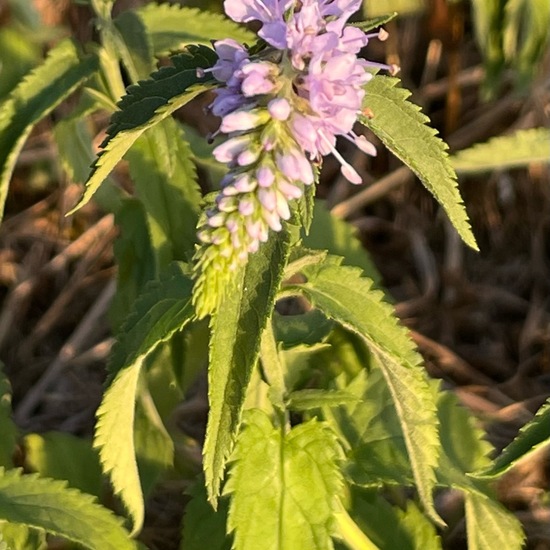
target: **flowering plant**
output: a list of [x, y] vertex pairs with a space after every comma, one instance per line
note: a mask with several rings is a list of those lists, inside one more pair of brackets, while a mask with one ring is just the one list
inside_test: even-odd
[[[462, 494], [468, 543], [473, 550], [520, 549], [524, 537], [517, 521], [493, 497], [489, 482], [549, 438], [540, 429], [549, 418], [548, 405], [493, 464], [489, 459], [490, 445], [457, 400], [427, 376], [415, 346], [380, 287], [380, 277], [348, 226], [313, 199], [324, 156], [335, 156], [347, 181], [358, 186], [363, 178], [336, 148], [345, 139], [368, 155], [375, 156], [374, 135], [431, 191], [466, 244], [476, 246], [445, 146], [396, 79], [397, 68], [364, 59], [370, 41], [387, 39], [383, 26], [393, 15], [351, 24], [360, 0], [225, 0], [226, 18], [184, 7], [153, 4], [112, 17], [113, 1], [91, 0], [101, 41], [85, 53], [67, 39], [53, 48], [45, 62], [18, 85], [3, 105], [0, 120], [1, 189], [5, 188], [29, 130], [78, 88], [84, 91], [75, 110], [56, 126], [55, 138], [64, 167], [74, 181], [88, 180], [76, 212], [95, 194], [98, 203], [115, 216], [121, 235], [114, 249], [118, 266], [116, 295], [110, 312], [116, 341], [108, 365], [108, 383], [97, 414], [94, 441], [101, 465], [123, 507], [105, 497], [104, 506], [59, 482], [15, 470], [11, 457], [19, 434], [10, 417], [7, 385], [0, 375], [0, 430], [7, 442], [0, 457], [0, 543], [19, 548], [32, 529], [40, 548], [48, 531], [96, 550], [134, 549], [145, 520], [146, 501], [160, 480], [183, 480], [191, 495], [183, 523], [183, 549], [214, 549], [441, 548], [441, 536], [455, 517], [442, 517], [433, 494], [451, 489]], [[212, 157], [201, 153], [202, 138], [171, 115], [194, 99], [209, 92], [208, 114], [220, 117]], [[181, 435], [189, 391], [208, 364], [208, 420], [205, 434]], [[83, 116], [107, 109], [113, 115], [90, 175], [82, 170], [92, 155], [93, 136], [82, 124]], [[109, 175], [123, 157], [128, 163], [132, 194], [113, 184]], [[196, 165], [212, 177], [214, 192], [202, 199]], [[107, 503], [126, 516], [131, 533], [106, 508]], [[96, 455], [67, 444], [74, 455], [95, 461]], [[259, 25], [257, 36], [236, 23]], [[157, 58], [169, 55], [169, 61], [157, 70]], [[15, 413], [33, 408], [27, 399]]]

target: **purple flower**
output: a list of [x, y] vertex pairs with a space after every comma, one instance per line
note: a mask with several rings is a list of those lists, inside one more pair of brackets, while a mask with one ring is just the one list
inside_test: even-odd
[[224, 5], [225, 13], [233, 20], [239, 22], [249, 22], [255, 20], [259, 21], [263, 23], [262, 29], [258, 33], [264, 40], [276, 48], [283, 49], [286, 47], [286, 25], [284, 19], [284, 12], [293, 4], [293, 0], [225, 0]]

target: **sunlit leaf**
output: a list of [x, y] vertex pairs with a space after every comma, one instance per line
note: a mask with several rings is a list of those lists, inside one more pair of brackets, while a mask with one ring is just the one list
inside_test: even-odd
[[216, 313], [211, 322], [212, 335], [210, 345], [209, 384], [209, 398], [210, 408], [204, 451], [204, 468], [210, 501], [215, 505], [218, 496], [226, 462], [232, 449], [239, 427], [243, 405], [252, 370], [257, 362], [262, 332], [272, 314], [275, 296], [281, 280], [289, 249], [289, 233], [284, 231], [273, 235], [257, 252], [251, 256], [241, 274], [237, 289], [225, 298], [222, 306]]
[[416, 485], [421, 499], [428, 513], [434, 521], [441, 522], [434, 508], [432, 494], [435, 483], [435, 471], [439, 452], [438, 437], [438, 425], [435, 403], [424, 372], [420, 367], [421, 359], [415, 350], [405, 328], [398, 325], [391, 306], [384, 302], [382, 292], [372, 289], [372, 280], [360, 277], [360, 269], [336, 265], [331, 262], [324, 265], [309, 265], [301, 270], [307, 281], [301, 284], [291, 284], [284, 290], [289, 293], [295, 291], [306, 296], [315, 306], [350, 330], [365, 338], [371, 352], [381, 367], [400, 421]]
[[121, 521], [108, 510], [98, 504], [93, 497], [67, 487], [65, 482], [40, 477], [35, 474], [21, 475], [19, 470], [3, 471], [3, 468], [0, 472], [0, 519], [40, 529], [78, 543], [86, 548], [94, 550], [128, 550], [136, 548], [135, 544], [121, 525]]
[[133, 520], [134, 533], [140, 530], [144, 515], [143, 497], [136, 460], [134, 433], [135, 405], [141, 368], [148, 355], [153, 352], [160, 343], [168, 340], [176, 332], [183, 329], [193, 316], [194, 311], [191, 302], [192, 283], [179, 266], [175, 264], [169, 275], [159, 283], [150, 284], [136, 302], [134, 310], [122, 328], [119, 340], [113, 351], [109, 366], [114, 378], [104, 395], [98, 411], [94, 445], [99, 449], [101, 462], [105, 473], [109, 474], [116, 493], [120, 495]]
[[260, 410], [247, 411], [246, 424], [237, 444], [230, 478], [225, 490], [231, 496], [228, 526], [235, 536], [234, 550], [255, 550], [260, 547], [276, 550], [292, 550], [300, 548], [314, 549], [331, 549], [331, 535], [334, 531], [334, 512], [338, 495], [343, 488], [338, 463], [341, 451], [334, 435], [323, 423], [312, 421], [297, 426], [287, 433], [273, 426], [268, 416]]
[[452, 223], [466, 244], [477, 250], [477, 247], [459, 191], [455, 173], [446, 151], [449, 147], [436, 135], [437, 131], [426, 124], [430, 120], [421, 112], [419, 107], [407, 100], [412, 92], [396, 86], [400, 80], [390, 77], [375, 75], [365, 87], [364, 107], [372, 111], [373, 117], [360, 115], [361, 122], [375, 133], [387, 147], [415, 173], [424, 185], [433, 195], [444, 209]]

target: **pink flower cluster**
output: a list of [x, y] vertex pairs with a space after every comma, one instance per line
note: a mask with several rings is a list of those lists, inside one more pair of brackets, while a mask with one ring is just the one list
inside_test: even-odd
[[[371, 63], [356, 56], [371, 38], [386, 39], [385, 31], [369, 34], [347, 23], [349, 18], [360, 6], [362, 0], [224, 0], [226, 14], [237, 22], [259, 21], [262, 25], [258, 34], [268, 45], [254, 54], [231, 38], [214, 43], [218, 62], [209, 70], [221, 84], [210, 107], [211, 112], [222, 119], [218, 134], [225, 134], [226, 140], [214, 150], [215, 159], [229, 165], [229, 172], [221, 183], [222, 188], [214, 206], [208, 210], [198, 234], [202, 245], [198, 250], [196, 269], [198, 273], [196, 295], [203, 296], [209, 291], [215, 293], [223, 286], [229, 272], [233, 271], [268, 238], [269, 230], [278, 231], [291, 215], [289, 201], [302, 197], [304, 185], [311, 185], [314, 180], [313, 163], [320, 163], [324, 155], [333, 154], [340, 162], [343, 175], [354, 184], [362, 183], [359, 174], [336, 150], [336, 136], [344, 136], [367, 154], [376, 155], [375, 147], [363, 137], [352, 131], [364, 98], [364, 86], [372, 76], [367, 70]], [[216, 304], [206, 304], [202, 298], [197, 301], [200, 316], [210, 312]]]

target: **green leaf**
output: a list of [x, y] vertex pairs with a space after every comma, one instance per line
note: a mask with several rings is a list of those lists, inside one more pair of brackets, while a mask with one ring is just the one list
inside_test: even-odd
[[313, 218], [309, 234], [303, 236], [302, 242], [305, 247], [313, 249], [327, 250], [329, 254], [344, 256], [346, 264], [361, 267], [365, 275], [369, 277], [378, 285], [381, 280], [381, 276], [356, 234], [356, 230], [349, 224], [331, 214], [324, 201], [317, 199], [314, 206]]
[[229, 481], [224, 492], [232, 495], [229, 512], [228, 529], [235, 532], [234, 550], [246, 550], [261, 547], [275, 550], [314, 549], [327, 549], [333, 547], [330, 538], [334, 531], [334, 514], [338, 496], [342, 490], [342, 480], [338, 466], [341, 450], [333, 433], [324, 424], [314, 420], [296, 427], [286, 434], [279, 428], [275, 428], [266, 414], [254, 408], [246, 413], [245, 428], [239, 438], [235, 451], [235, 463], [232, 468]]
[[520, 523], [514, 516], [503, 508], [497, 501], [476, 493], [467, 493], [465, 499], [465, 506], [467, 529], [468, 550], [519, 550], [523, 548], [524, 536]]
[[0, 443], [0, 467], [13, 468], [13, 454], [15, 450], [18, 436], [18, 431], [16, 426], [12, 419], [11, 394], [11, 387], [9, 382], [3, 371], [3, 364], [0, 362]]
[[155, 404], [145, 383], [142, 383], [139, 391], [135, 410], [134, 427], [134, 444], [143, 495], [147, 498], [161, 475], [174, 465], [174, 444], [161, 419]]
[[495, 170], [503, 170], [528, 166], [532, 163], [550, 163], [550, 128], [534, 128], [525, 130], [519, 130], [510, 135], [496, 137], [485, 143], [475, 145], [459, 152], [451, 157], [451, 161], [458, 174], [478, 173]]
[[328, 316], [365, 339], [371, 352], [381, 367], [401, 424], [418, 492], [423, 504], [431, 518], [436, 522], [442, 523], [433, 506], [432, 490], [435, 484], [435, 468], [439, 454], [438, 427], [435, 403], [424, 372], [420, 366], [421, 361], [405, 328], [398, 325], [391, 306], [383, 302], [383, 293], [372, 289], [372, 280], [360, 277], [360, 269], [340, 266], [331, 263], [323, 265], [311, 265], [303, 268], [302, 273], [307, 279], [306, 283], [287, 285], [286, 292], [294, 291], [304, 295]]
[[33, 127], [38, 121], [48, 115], [54, 108], [97, 70], [98, 62], [95, 56], [80, 58], [75, 45], [71, 40], [65, 40], [56, 45], [49, 53], [47, 58], [42, 65], [30, 73], [12, 92], [9, 97], [2, 105], [0, 116], [0, 217], [3, 211], [11, 176], [17, 157]]
[[323, 415], [345, 443], [349, 455], [345, 470], [348, 477], [353, 483], [363, 487], [377, 487], [383, 485], [393, 485], [412, 486], [413, 476], [401, 425], [381, 369], [373, 365], [368, 374], [366, 370], [360, 371], [351, 382], [342, 384], [344, 377], [338, 377], [335, 381], [336, 385], [357, 398], [358, 402], [337, 409], [323, 410]]
[[120, 109], [113, 116], [107, 132], [108, 136], [101, 145], [103, 149], [93, 167], [84, 195], [72, 212], [86, 204], [107, 176], [135, 142], [144, 132], [168, 117], [175, 111], [214, 85], [209, 75], [200, 79], [197, 75], [197, 68], [209, 68], [217, 61], [216, 53], [211, 49], [203, 46], [189, 46], [188, 51], [170, 58], [174, 65], [165, 67], [152, 74], [150, 79], [131, 86], [127, 90], [127, 95], [122, 98], [118, 105]]
[[[352, 22], [351, 24], [359, 28], [366, 33], [372, 30], [384, 25], [395, 18], [398, 14], [396, 10], [394, 12], [381, 15], [363, 21], [357, 22]], [[365, 8], [366, 12], [369, 8]]]
[[363, 105], [374, 113], [373, 117], [360, 116], [361, 122], [375, 133], [387, 147], [413, 171], [442, 206], [465, 243], [477, 250], [477, 247], [457, 185], [456, 175], [446, 152], [448, 146], [436, 135], [437, 131], [426, 124], [430, 120], [421, 112], [419, 107], [407, 100], [411, 92], [397, 86], [399, 79], [376, 75], [365, 86], [366, 93]]
[[303, 411], [325, 407], [337, 407], [341, 405], [347, 405], [351, 403], [355, 403], [359, 401], [357, 397], [343, 390], [333, 390], [308, 389], [295, 391], [289, 394], [287, 398], [287, 405], [290, 410]]
[[157, 259], [154, 253], [145, 210], [140, 200], [133, 199], [124, 199], [115, 217], [116, 224], [119, 229], [119, 234], [114, 244], [114, 253], [118, 267], [117, 274], [117, 291], [110, 309], [110, 317], [112, 326], [116, 330], [131, 311], [137, 297], [142, 291], [145, 285], [156, 277], [158, 273]]
[[124, 64], [133, 81], [136, 82], [141, 79], [147, 78], [149, 74], [155, 70], [156, 66], [153, 49], [153, 45], [143, 22], [135, 10], [125, 10], [114, 21], [115, 26], [123, 39], [118, 41], [120, 54]]
[[36, 529], [28, 528], [26, 525], [13, 523], [0, 522], [0, 550], [47, 550], [48, 546], [46, 540], [46, 535], [44, 531]]
[[158, 283], [149, 285], [137, 301], [133, 313], [122, 328], [119, 340], [114, 348], [109, 367], [115, 378], [105, 393], [97, 414], [98, 418], [94, 444], [99, 450], [104, 472], [110, 474], [115, 492], [120, 495], [133, 520], [134, 532], [138, 532], [142, 525], [144, 516], [143, 499], [135, 453], [134, 430], [135, 405], [141, 368], [148, 355], [153, 352], [160, 343], [168, 340], [176, 332], [182, 330], [194, 314], [191, 302], [192, 281], [184, 274], [180, 265], [174, 265], [170, 273]]
[[44, 434], [29, 434], [25, 436], [23, 443], [25, 450], [25, 464], [27, 468], [43, 477], [65, 480], [70, 487], [95, 496], [100, 497], [102, 492], [102, 474], [97, 454], [92, 448], [91, 442], [78, 438], [73, 435], [59, 432], [52, 432]]
[[188, 494], [192, 497], [191, 501], [186, 505], [183, 526], [181, 550], [232, 550], [232, 537], [226, 535], [226, 529], [228, 509], [228, 500], [224, 498], [219, 501], [218, 509], [214, 511], [207, 498], [207, 492], [202, 475], [192, 487]]
[[274, 312], [273, 320], [274, 330], [277, 342], [284, 348], [291, 348], [297, 346], [304, 345], [311, 346], [319, 343], [328, 336], [334, 325], [334, 322], [326, 317], [323, 313], [317, 310], [310, 310], [302, 314], [294, 315], [284, 315]]
[[136, 189], [136, 193], [145, 207], [153, 247], [158, 258], [158, 266], [161, 270], [173, 260], [186, 260], [192, 256], [196, 239], [196, 232], [201, 194], [197, 181], [196, 169], [191, 159], [191, 152], [189, 146], [183, 139], [182, 132], [175, 120], [165, 119], [139, 138], [128, 153], [130, 173]]
[[17, 470], [6, 471], [0, 470], [0, 519], [13, 523], [17, 523], [44, 530], [50, 533], [76, 542], [89, 549], [96, 550], [118, 550], [135, 549], [135, 544], [121, 525], [121, 521], [108, 510], [96, 503], [94, 498], [76, 490], [67, 488], [64, 482], [40, 477], [35, 474], [23, 475]]
[[225, 465], [233, 447], [240, 423], [241, 413], [252, 371], [258, 360], [262, 332], [272, 314], [276, 293], [279, 287], [289, 251], [289, 233], [284, 230], [270, 236], [268, 242], [261, 246], [259, 251], [251, 256], [242, 272], [237, 278], [238, 282], [236, 291], [229, 294], [211, 321], [212, 333], [210, 343], [209, 378], [209, 399], [210, 409], [203, 455], [204, 469], [210, 502], [215, 506], [224, 472]]
[[241, 43], [254, 43], [256, 39], [255, 35], [242, 26], [236, 24], [221, 15], [196, 9], [168, 3], [159, 4], [151, 3], [139, 9], [134, 13], [141, 18], [146, 28], [151, 41], [155, 55], [160, 56], [179, 50], [190, 44], [199, 44], [210, 45], [213, 40], [231, 38]]
[[488, 478], [493, 478], [501, 476], [508, 471], [516, 464], [541, 448], [550, 444], [550, 400], [548, 400], [539, 410], [534, 418], [520, 430], [519, 434], [504, 450], [494, 461], [492, 465], [480, 471], [475, 472], [475, 477]]
[[[435, 528], [412, 501], [407, 501], [405, 509], [390, 505], [388, 501], [373, 491], [367, 492], [354, 489], [352, 493], [352, 503], [350, 514], [379, 550], [441, 550], [441, 541], [436, 532]], [[391, 529], [387, 527], [391, 525]]]
[[[466, 409], [459, 405], [456, 396], [450, 392], [438, 392], [438, 413], [441, 424], [441, 441], [443, 448], [437, 473], [441, 485], [461, 490], [465, 493], [466, 511], [466, 527], [468, 538], [468, 549], [481, 550], [499, 550], [503, 548], [514, 550], [522, 548], [523, 534], [519, 521], [495, 499], [485, 484], [468, 476], [466, 472], [478, 469], [489, 463], [488, 455], [492, 446], [483, 439], [483, 431], [476, 427], [471, 416]], [[433, 382], [431, 391], [437, 392], [440, 383]]]

